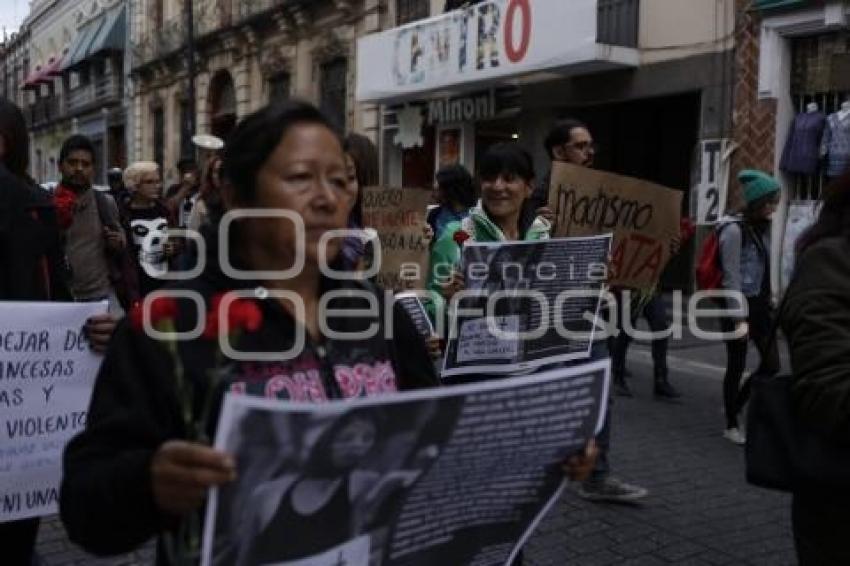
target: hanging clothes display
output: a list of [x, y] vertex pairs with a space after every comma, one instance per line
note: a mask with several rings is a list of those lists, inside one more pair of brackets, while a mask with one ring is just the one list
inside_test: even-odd
[[850, 112], [839, 111], [828, 117], [825, 131], [823, 136], [821, 153], [827, 157], [826, 175], [833, 178], [842, 175], [850, 165]]
[[827, 119], [825, 114], [821, 112], [806, 112], [796, 116], [786, 142], [781, 161], [781, 169], [788, 173], [803, 175], [816, 175], [820, 158], [821, 142]]

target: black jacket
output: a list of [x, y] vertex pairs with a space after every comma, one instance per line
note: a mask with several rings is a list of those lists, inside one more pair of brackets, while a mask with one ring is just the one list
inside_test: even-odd
[[798, 415], [809, 426], [850, 447], [850, 430], [850, 241], [845, 236], [823, 239], [805, 251], [798, 259], [795, 278], [788, 290], [782, 312], [781, 323], [788, 340], [795, 380], [792, 392]]
[[7, 168], [0, 163], [0, 300], [44, 301], [49, 300], [70, 300], [70, 295], [65, 280], [64, 262], [55, 210], [48, 193], [36, 185], [28, 183], [10, 173]]
[[[69, 443], [64, 454], [64, 471], [60, 496], [60, 514], [71, 539], [96, 555], [124, 554], [169, 529], [174, 521], [156, 508], [151, 487], [150, 466], [155, 450], [167, 440], [188, 437], [182, 421], [173, 360], [162, 345], [123, 322], [116, 331], [95, 384], [86, 429]], [[432, 362], [414, 326], [399, 304], [391, 312], [395, 339], [384, 339], [385, 323], [379, 322], [380, 332], [372, 339], [347, 342], [327, 339], [321, 346], [307, 340], [305, 350], [291, 362], [233, 362], [227, 365], [226, 377], [216, 383], [214, 369], [219, 367], [216, 341], [200, 338], [179, 344], [179, 355], [187, 380], [193, 387], [192, 406], [197, 420], [207, 399], [214, 407], [204, 428], [212, 439], [223, 391], [227, 389], [268, 396], [314, 402], [323, 400], [432, 386], [437, 384]], [[239, 351], [283, 352], [291, 348], [297, 324], [275, 299], [256, 300], [263, 314], [262, 326], [256, 333], [245, 333], [235, 346]], [[231, 281], [213, 268], [196, 280], [184, 284], [179, 288], [199, 292], [209, 306], [214, 295], [230, 289], [256, 289], [255, 285]], [[352, 332], [366, 328], [376, 320], [331, 319], [328, 326], [337, 332]], [[192, 301], [181, 301], [178, 330], [194, 328], [195, 318]], [[377, 294], [378, 290], [356, 282], [326, 283], [327, 290], [354, 290]], [[364, 300], [346, 296], [329, 306], [346, 310], [365, 307]], [[166, 564], [160, 552], [159, 563]]]

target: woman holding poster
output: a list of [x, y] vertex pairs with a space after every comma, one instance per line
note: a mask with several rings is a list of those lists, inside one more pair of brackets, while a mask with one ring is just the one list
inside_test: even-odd
[[459, 270], [462, 258], [462, 245], [466, 242], [530, 241], [548, 239], [551, 225], [547, 220], [526, 213], [530, 203], [535, 178], [532, 157], [515, 143], [502, 143], [494, 146], [483, 156], [480, 166], [481, 188], [481, 204], [472, 209], [468, 217], [460, 221], [448, 224], [433, 246], [430, 263], [428, 287], [447, 302], [464, 286], [464, 279]]
[[[239, 123], [223, 152], [222, 210], [210, 210], [214, 226], [222, 233], [206, 233], [209, 255], [202, 275], [166, 289], [179, 298], [154, 297], [118, 328], [96, 382], [86, 429], [66, 448], [60, 502], [61, 515], [71, 539], [93, 553], [105, 556], [127, 552], [159, 536], [158, 564], [187, 563], [199, 557], [200, 519], [208, 489], [233, 481], [239, 472], [232, 456], [210, 448], [224, 391], [317, 404], [335, 399], [363, 397], [436, 385], [436, 379], [425, 345], [403, 308], [396, 303], [388, 314], [376, 288], [364, 281], [335, 280], [321, 271], [320, 260], [337, 261], [341, 245], [340, 238], [329, 238], [320, 251], [323, 234], [346, 228], [357, 193], [348, 178], [341, 141], [324, 115], [308, 103], [289, 102], [260, 110]], [[380, 306], [375, 316], [362, 314], [370, 297]], [[336, 298], [323, 306], [323, 294], [334, 291]], [[175, 343], [175, 330], [190, 338]], [[387, 322], [393, 322], [394, 333], [388, 339]], [[377, 325], [377, 333], [363, 332]]]

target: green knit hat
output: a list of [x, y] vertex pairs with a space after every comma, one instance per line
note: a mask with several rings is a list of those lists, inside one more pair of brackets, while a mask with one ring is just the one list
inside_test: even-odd
[[758, 170], [748, 169], [740, 172], [738, 176], [738, 180], [744, 187], [743, 195], [747, 205], [763, 197], [779, 192], [780, 188], [778, 181], [768, 174]]

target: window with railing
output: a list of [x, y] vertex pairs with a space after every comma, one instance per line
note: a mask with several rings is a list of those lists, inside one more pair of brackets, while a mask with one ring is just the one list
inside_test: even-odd
[[348, 64], [346, 59], [338, 58], [321, 65], [320, 86], [321, 91], [320, 104], [321, 110], [325, 113], [335, 126], [343, 129], [346, 124], [347, 80]]
[[397, 24], [402, 25], [422, 19], [430, 17], [430, 0], [397, 0], [396, 5]]

